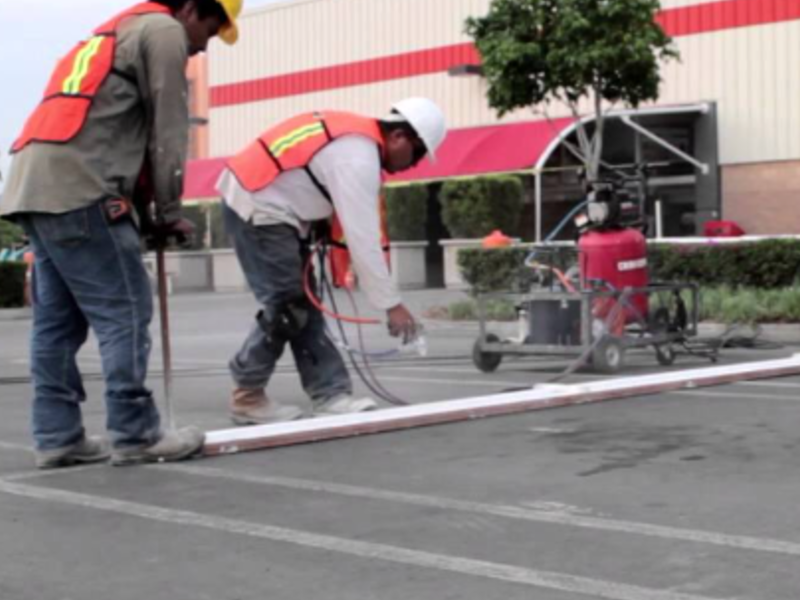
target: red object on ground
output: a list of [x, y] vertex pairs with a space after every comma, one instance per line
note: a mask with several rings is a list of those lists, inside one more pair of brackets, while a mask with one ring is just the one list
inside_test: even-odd
[[[622, 291], [626, 288], [642, 288], [648, 285], [647, 251], [646, 238], [641, 232], [633, 229], [623, 229], [610, 231], [590, 231], [581, 237], [578, 244], [582, 287], [586, 289], [610, 289]], [[617, 311], [617, 316], [612, 323], [608, 323], [609, 330], [615, 335], [621, 335], [625, 324], [647, 318], [648, 310], [648, 294], [634, 294], [628, 298], [624, 307]], [[606, 319], [611, 313], [618, 301], [613, 298], [599, 298], [592, 309], [597, 318]]]
[[512, 243], [512, 239], [504, 234], [499, 230], [494, 230], [491, 234], [483, 238], [482, 243], [482, 248], [497, 248], [510, 247]]
[[739, 237], [745, 235], [745, 232], [735, 221], [719, 220], [717, 221], [707, 221], [704, 225], [704, 237]]

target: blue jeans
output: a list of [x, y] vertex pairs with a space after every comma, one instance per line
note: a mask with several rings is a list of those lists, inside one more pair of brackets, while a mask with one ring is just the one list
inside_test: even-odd
[[35, 441], [39, 450], [59, 449], [75, 443], [84, 435], [80, 405], [87, 398], [75, 358], [91, 327], [98, 340], [106, 389], [107, 427], [112, 444], [117, 448], [150, 445], [159, 438], [160, 420], [151, 391], [144, 387], [151, 344], [148, 331], [153, 309], [150, 283], [142, 259], [138, 232], [130, 218], [113, 223], [108, 221], [99, 203], [89, 207], [62, 214], [27, 213], [20, 220], [31, 241], [35, 257], [32, 286], [33, 326], [31, 345], [31, 365], [34, 394], [32, 422]]
[[[304, 389], [313, 402], [321, 402], [338, 395], [352, 393], [351, 380], [340, 354], [325, 332], [324, 318], [320, 311], [304, 301], [303, 270], [307, 252], [295, 228], [288, 225], [255, 226], [243, 220], [223, 202], [225, 225], [248, 283], [262, 309], [261, 317], [257, 319], [241, 348], [228, 364], [236, 386], [253, 389], [266, 387], [286, 344], [290, 345]], [[301, 304], [308, 317], [307, 324], [294, 336], [269, 331], [281, 315], [287, 302]]]

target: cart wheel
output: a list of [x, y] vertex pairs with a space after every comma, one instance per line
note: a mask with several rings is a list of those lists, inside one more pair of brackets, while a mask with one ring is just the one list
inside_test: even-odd
[[624, 349], [620, 340], [614, 337], [606, 336], [597, 344], [592, 353], [592, 364], [594, 369], [599, 372], [608, 374], [615, 373], [621, 369], [624, 361]]
[[[476, 367], [481, 371], [485, 373], [490, 373], [496, 371], [502, 360], [502, 354], [495, 352], [484, 352], [481, 348], [481, 340], [479, 337], [474, 343], [472, 355], [473, 361]], [[487, 334], [485, 338], [486, 343], [495, 343], [500, 341], [496, 335], [492, 334]]]
[[670, 344], [663, 344], [655, 346], [655, 352], [658, 363], [663, 366], [669, 366], [674, 363], [676, 356], [675, 348]]

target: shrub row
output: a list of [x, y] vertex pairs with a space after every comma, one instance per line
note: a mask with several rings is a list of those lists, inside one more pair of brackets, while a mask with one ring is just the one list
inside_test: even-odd
[[[756, 289], [720, 287], [703, 289], [700, 296], [699, 320], [729, 324], [796, 323], [800, 322], [800, 287], [780, 289]], [[449, 305], [438, 312], [438, 317], [458, 321], [470, 321], [479, 319], [475, 300], [463, 300]], [[514, 304], [510, 301], [502, 299], [496, 299], [486, 302], [485, 313], [487, 321], [511, 321], [517, 318]]]
[[[743, 244], [694, 247], [689, 246], [649, 245], [648, 252], [651, 281], [696, 283], [704, 287], [716, 287], [766, 289], [788, 288], [800, 284], [800, 240], [766, 240], [761, 242]], [[459, 251], [458, 262], [465, 280], [475, 291], [525, 291], [529, 286], [533, 272], [522, 264], [530, 251], [527, 247], [494, 250], [472, 249]], [[563, 267], [574, 250], [565, 248], [556, 251], [555, 263]]]
[[27, 266], [24, 262], [0, 262], [0, 308], [13, 308], [22, 307], [24, 303], [24, 289]]
[[766, 240], [756, 243], [695, 247], [686, 247], [662, 245], [651, 245], [648, 250], [651, 278], [663, 281], [676, 281], [695, 282], [702, 285], [716, 287], [720, 286], [771, 289], [788, 287], [800, 282], [800, 240]]
[[[518, 235], [524, 200], [524, 189], [520, 177], [511, 175], [503, 175], [448, 181], [442, 185], [439, 198], [442, 210], [442, 219], [452, 238], [482, 238], [497, 229], [512, 237]], [[425, 240], [428, 207], [429, 189], [428, 184], [414, 184], [406, 186], [390, 187], [386, 189], [387, 218], [391, 240], [401, 241]]]

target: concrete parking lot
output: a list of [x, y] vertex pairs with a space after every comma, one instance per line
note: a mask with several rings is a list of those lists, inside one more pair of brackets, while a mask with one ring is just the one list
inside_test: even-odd
[[[28, 428], [27, 340], [29, 321], [0, 321], [0, 600], [282, 600], [324, 597], [328, 600], [380, 599], [569, 600], [600, 598], [615, 600], [791, 600], [797, 597], [800, 532], [794, 525], [800, 498], [798, 481], [800, 376], [656, 395], [167, 465], [115, 469], [105, 465], [48, 472], [33, 471]], [[231, 384], [224, 364], [242, 339], [256, 308], [246, 294], [177, 295], [171, 299], [175, 375], [174, 396], [179, 423], [217, 429], [228, 427], [226, 403]], [[476, 334], [475, 326], [428, 322], [429, 355], [382, 362], [375, 371], [390, 391], [414, 403], [478, 396], [545, 381], [566, 365], [526, 359], [504, 361], [495, 374], [477, 372], [468, 355]], [[104, 415], [98, 354], [90, 344], [81, 355], [89, 396], [85, 415], [89, 431], [102, 432]], [[276, 399], [301, 404], [305, 402], [290, 360], [283, 361], [269, 391]], [[792, 355], [800, 349], [790, 346], [768, 350], [727, 350], [723, 364]], [[625, 376], [657, 371], [652, 352], [633, 355]], [[151, 384], [161, 396], [160, 351], [155, 334]], [[393, 346], [380, 327], [368, 332], [367, 345], [374, 350]], [[708, 360], [680, 355], [673, 369], [707, 366]], [[598, 375], [578, 372], [570, 381], [594, 380]], [[410, 294], [410, 303], [422, 309], [423, 297]]]

